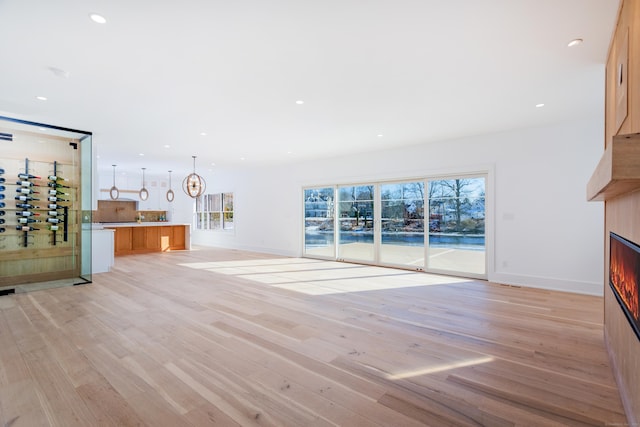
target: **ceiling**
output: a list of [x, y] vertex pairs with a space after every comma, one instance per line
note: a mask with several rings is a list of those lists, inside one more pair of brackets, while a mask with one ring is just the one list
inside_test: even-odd
[[[112, 163], [133, 171], [146, 166], [148, 173], [191, 169], [194, 154], [200, 168], [217, 169], [289, 162], [392, 148], [558, 122], [603, 113], [603, 67], [618, 8], [618, 0], [232, 0], [137, 1], [77, 0], [0, 0], [0, 114], [92, 132], [97, 145], [99, 169], [110, 170]], [[95, 11], [108, 20], [99, 25], [88, 18]], [[569, 40], [582, 38], [584, 43], [569, 49]]]

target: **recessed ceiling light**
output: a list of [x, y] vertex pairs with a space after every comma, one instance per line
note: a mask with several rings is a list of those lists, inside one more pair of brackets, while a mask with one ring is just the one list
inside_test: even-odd
[[292, 154], [292, 151], [287, 151], [287, 154], [290, 155]]
[[208, 134], [205, 132], [201, 132], [200, 134], [201, 136], [205, 136]]
[[296, 104], [300, 105], [304, 104], [304, 101], [300, 100], [298, 100], [297, 99]]
[[376, 136], [380, 137], [383, 137], [383, 134], [379, 134]]
[[36, 100], [37, 99], [41, 101], [46, 101], [47, 99], [47, 97], [41, 96], [36, 96]]
[[570, 41], [567, 46], [569, 47], [573, 47], [581, 44], [582, 42], [583, 44], [583, 39], [577, 38]]
[[212, 162], [211, 165], [212, 166], [216, 166], [216, 164]]
[[538, 103], [540, 104], [536, 104], [535, 107], [538, 108], [544, 107], [546, 105], [543, 103]]
[[245, 157], [240, 157], [240, 160], [244, 161], [245, 159]]
[[97, 23], [102, 24], [106, 23], [107, 22], [105, 17], [99, 14], [95, 13], [91, 13], [89, 16], [91, 20]]
[[144, 156], [144, 153], [139, 153], [139, 156]]
[[164, 148], [168, 149], [169, 147], [170, 149], [170, 145], [166, 144], [165, 143]]

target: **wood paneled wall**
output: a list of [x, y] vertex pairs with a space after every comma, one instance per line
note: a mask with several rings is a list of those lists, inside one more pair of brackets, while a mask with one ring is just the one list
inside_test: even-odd
[[636, 192], [629, 195], [619, 197], [606, 202], [605, 216], [606, 220], [605, 283], [605, 335], [608, 349], [628, 418], [631, 425], [637, 425], [640, 420], [640, 341], [636, 336], [608, 284], [609, 231], [611, 231], [635, 242], [640, 242], [640, 192]]
[[[612, 231], [634, 242], [640, 242], [640, 191], [636, 191], [605, 200], [605, 276], [604, 280], [605, 320], [604, 325], [606, 342], [630, 425], [640, 425], [640, 341], [634, 333], [608, 284], [609, 234]], [[605, 148], [611, 143], [613, 136], [640, 132], [640, 0], [623, 0], [607, 63], [606, 83]], [[624, 82], [620, 82], [620, 73], [621, 69]]]

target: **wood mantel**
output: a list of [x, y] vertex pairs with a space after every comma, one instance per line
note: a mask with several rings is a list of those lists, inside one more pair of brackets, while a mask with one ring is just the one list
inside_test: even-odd
[[604, 201], [626, 193], [630, 193], [640, 189], [640, 133], [614, 136], [612, 141], [608, 146], [587, 185], [587, 200], [592, 201]]

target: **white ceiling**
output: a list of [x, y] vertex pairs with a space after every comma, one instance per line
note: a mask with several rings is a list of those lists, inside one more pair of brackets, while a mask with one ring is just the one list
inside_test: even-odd
[[[546, 124], [602, 113], [603, 104], [603, 67], [618, 8], [619, 0], [191, 0], [177, 1], [161, 0], [0, 0], [0, 112], [4, 115], [93, 132], [98, 149], [100, 169], [111, 170], [112, 163], [133, 171], [145, 166], [148, 172], [191, 169], [194, 154], [200, 167], [226, 168], [340, 155]], [[109, 22], [97, 25], [88, 18], [91, 12], [101, 13]], [[577, 37], [585, 43], [570, 49], [566, 43]]]

